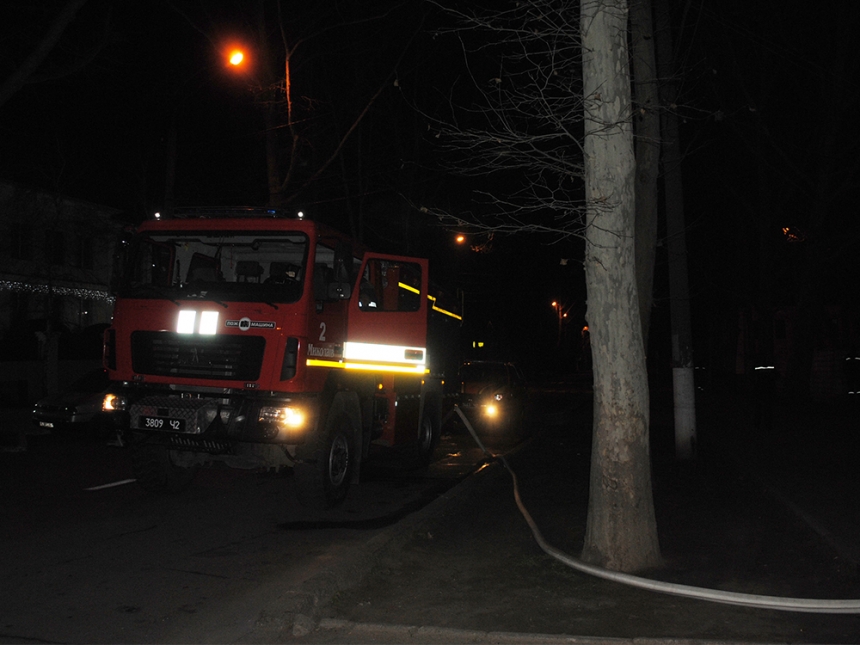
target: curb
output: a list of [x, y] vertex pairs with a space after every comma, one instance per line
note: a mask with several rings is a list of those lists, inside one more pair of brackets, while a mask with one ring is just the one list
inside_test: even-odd
[[399, 643], [446, 644], [474, 643], [479, 644], [490, 643], [500, 645], [561, 644], [578, 645], [763, 645], [736, 641], [684, 639], [680, 638], [655, 639], [651, 638], [624, 638], [573, 636], [562, 634], [499, 632], [375, 623], [356, 623], [351, 621], [332, 619], [323, 619], [319, 625], [319, 630], [336, 631], [341, 638], [333, 642], [374, 643]]

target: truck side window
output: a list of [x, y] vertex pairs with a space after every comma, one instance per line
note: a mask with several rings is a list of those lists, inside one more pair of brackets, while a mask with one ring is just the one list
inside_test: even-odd
[[365, 311], [400, 311], [404, 312], [417, 311], [421, 303], [421, 269], [419, 264], [404, 262], [394, 262], [373, 257], [366, 265], [359, 288], [359, 307]]
[[313, 285], [314, 297], [320, 307], [320, 302], [329, 301], [344, 300], [349, 298], [353, 287], [352, 268], [354, 262], [349, 247], [339, 241], [334, 247], [323, 244], [317, 244], [314, 265]]
[[333, 281], [333, 269], [323, 263], [316, 263], [314, 271], [314, 296], [316, 300], [328, 300], [328, 287]]

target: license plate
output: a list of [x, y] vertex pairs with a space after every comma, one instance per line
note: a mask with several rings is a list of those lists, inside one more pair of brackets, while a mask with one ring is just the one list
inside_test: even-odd
[[44, 421], [40, 421], [39, 423], [39, 427], [47, 428], [51, 428], [55, 427], [53, 422]]
[[185, 430], [185, 420], [173, 418], [152, 416], [141, 416], [139, 422], [139, 427], [143, 429], [159, 430], [181, 432]]

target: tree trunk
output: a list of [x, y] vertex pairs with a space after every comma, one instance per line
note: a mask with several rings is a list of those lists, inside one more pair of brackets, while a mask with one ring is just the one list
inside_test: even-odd
[[649, 393], [637, 293], [634, 250], [635, 166], [630, 111], [631, 101], [627, 43], [627, 0], [581, 1], [581, 15], [585, 124], [586, 251], [585, 266], [588, 295], [588, 319], [593, 357], [594, 389], [594, 419], [589, 501], [583, 560], [611, 569], [630, 572], [658, 566], [660, 558], [651, 486], [649, 439]]
[[658, 222], [658, 200], [657, 185], [660, 155], [660, 120], [651, 0], [638, 0], [631, 5], [630, 16], [635, 111], [633, 117], [635, 141], [636, 175], [635, 244], [637, 283], [643, 342], [647, 356], [651, 314], [653, 299], [653, 283]]

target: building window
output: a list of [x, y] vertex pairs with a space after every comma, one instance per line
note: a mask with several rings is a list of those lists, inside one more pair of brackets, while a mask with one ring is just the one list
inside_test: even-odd
[[68, 248], [68, 264], [72, 267], [88, 270], [92, 270], [94, 265], [93, 258], [93, 247], [95, 243], [94, 238], [88, 236], [82, 233], [76, 233], [69, 237], [70, 241]]
[[69, 254], [68, 261], [70, 267], [80, 268], [82, 263], [82, 252], [83, 236], [79, 233], [75, 233], [70, 236]]
[[93, 249], [95, 242], [95, 238], [82, 235], [80, 238], [79, 246], [80, 252], [80, 268], [91, 270], [94, 268], [94, 256]]
[[49, 264], [56, 266], [64, 265], [65, 259], [65, 234], [58, 231], [50, 231], [47, 233], [46, 256]]
[[21, 292], [11, 291], [9, 300], [10, 318], [10, 323], [15, 326], [27, 320], [31, 312], [31, 294], [26, 292]]
[[32, 259], [32, 227], [22, 222], [13, 222], [11, 226], [9, 239], [10, 247], [10, 255], [13, 259], [24, 260], [28, 260]]

